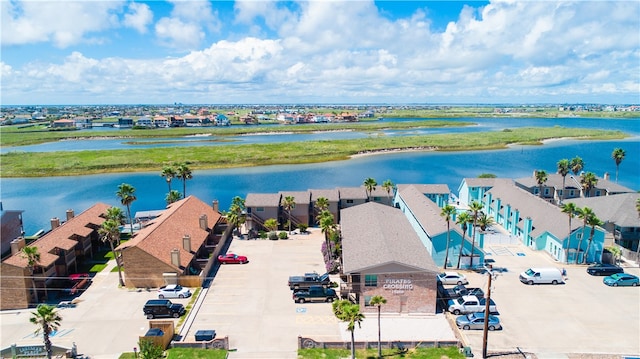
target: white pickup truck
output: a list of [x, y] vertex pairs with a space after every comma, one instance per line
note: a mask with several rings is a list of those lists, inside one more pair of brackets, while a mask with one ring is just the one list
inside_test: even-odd
[[[463, 296], [459, 298], [448, 300], [448, 311], [456, 315], [470, 313], [480, 312], [484, 312], [486, 307], [486, 298], [479, 298], [475, 296]], [[494, 313], [498, 311], [495, 304], [491, 299], [489, 309], [490, 313]]]

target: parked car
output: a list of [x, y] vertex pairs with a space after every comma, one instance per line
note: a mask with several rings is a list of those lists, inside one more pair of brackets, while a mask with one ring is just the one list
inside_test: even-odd
[[443, 272], [445, 273], [441, 273], [437, 276], [437, 280], [441, 282], [443, 284], [448, 284], [461, 285], [468, 284], [468, 281], [464, 275], [460, 273], [454, 272]]
[[480, 288], [467, 288], [463, 285], [458, 285], [452, 288], [457, 297], [470, 295], [475, 296], [480, 298], [484, 297], [484, 293], [482, 289]]
[[[459, 316], [456, 320], [457, 327], [465, 330], [474, 329], [478, 329], [483, 330], [485, 321], [485, 314], [481, 312], [477, 312]], [[489, 315], [488, 320], [488, 330], [492, 331], [502, 329], [500, 322], [498, 317], [493, 315]]]
[[321, 286], [312, 286], [307, 289], [301, 289], [293, 292], [292, 297], [295, 303], [318, 302], [332, 302], [338, 299], [338, 297], [334, 289], [329, 288], [325, 288]]
[[[456, 315], [468, 313], [480, 312], [484, 312], [486, 308], [486, 298], [479, 298], [475, 296], [465, 296], [455, 299], [450, 299], [448, 302], [448, 311]], [[497, 308], [495, 302], [491, 299], [489, 303], [489, 313], [498, 313]]]
[[167, 299], [153, 299], [147, 301], [144, 306], [143, 311], [147, 319], [153, 319], [157, 317], [167, 317], [178, 318], [182, 315], [186, 313], [185, 307], [181, 304], [177, 303], [173, 303]]
[[640, 285], [640, 278], [634, 275], [626, 273], [618, 273], [611, 275], [604, 278], [603, 279], [604, 284], [611, 286], [636, 286]]
[[218, 256], [218, 261], [222, 264], [244, 264], [248, 262], [248, 258], [246, 256], [242, 256], [232, 253], [226, 253], [228, 254]]
[[529, 285], [538, 284], [564, 284], [564, 278], [563, 273], [560, 269], [551, 267], [549, 268], [530, 268], [520, 274], [519, 278], [521, 282]]
[[68, 280], [67, 288], [63, 292], [64, 294], [72, 296], [84, 291], [85, 291], [91, 282], [91, 278], [89, 274], [85, 273], [80, 273], [78, 274], [70, 274]]
[[187, 298], [191, 296], [190, 290], [179, 285], [167, 285], [158, 289], [158, 299], [171, 298]]
[[618, 273], [623, 273], [624, 269], [616, 265], [602, 263], [598, 263], [592, 265], [587, 268], [587, 273], [594, 276], [607, 276]]
[[308, 288], [312, 286], [316, 286], [318, 285], [324, 288], [328, 288], [331, 284], [330, 277], [328, 273], [321, 275], [315, 272], [310, 272], [300, 276], [290, 276], [288, 280], [288, 285], [291, 290], [295, 290]]

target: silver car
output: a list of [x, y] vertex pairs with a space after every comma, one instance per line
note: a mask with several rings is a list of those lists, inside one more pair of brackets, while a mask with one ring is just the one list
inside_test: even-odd
[[167, 285], [162, 287], [158, 289], [158, 298], [162, 299], [167, 298], [187, 298], [191, 296], [190, 290], [179, 285]]
[[[457, 327], [465, 330], [474, 329], [484, 330], [484, 324], [485, 314], [481, 312], [477, 312], [459, 316], [456, 320]], [[488, 330], [492, 331], [502, 329], [500, 322], [498, 317], [489, 314]]]

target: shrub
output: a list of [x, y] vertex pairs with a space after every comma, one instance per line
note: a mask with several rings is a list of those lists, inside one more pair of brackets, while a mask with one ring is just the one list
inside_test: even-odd
[[277, 232], [273, 231], [272, 231], [268, 233], [268, 239], [271, 240], [278, 240], [278, 236]]
[[279, 239], [288, 239], [288, 235], [286, 231], [280, 231], [278, 235]]
[[263, 239], [267, 239], [268, 235], [268, 233], [264, 231], [260, 231], [259, 234], [259, 238]]
[[308, 228], [308, 226], [309, 225], [305, 224], [302, 223], [298, 225], [298, 229], [300, 230], [300, 233], [306, 233]]

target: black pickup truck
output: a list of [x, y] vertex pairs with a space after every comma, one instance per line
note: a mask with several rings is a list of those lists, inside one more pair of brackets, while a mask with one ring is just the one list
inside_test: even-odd
[[473, 295], [479, 297], [484, 297], [484, 291], [480, 288], [468, 288], [463, 285], [458, 285], [451, 288], [446, 288], [442, 285], [438, 285], [438, 298], [444, 300], [445, 302], [451, 299], [456, 299], [462, 296]]
[[313, 302], [332, 302], [338, 299], [337, 295], [334, 289], [326, 288], [319, 286], [311, 286], [306, 290], [302, 289], [293, 292], [292, 297], [294, 301], [298, 303]]
[[291, 290], [294, 290], [308, 288], [312, 286], [320, 286], [327, 289], [330, 285], [330, 279], [328, 273], [321, 275], [315, 272], [306, 273], [302, 276], [290, 276], [288, 281], [288, 285]]

